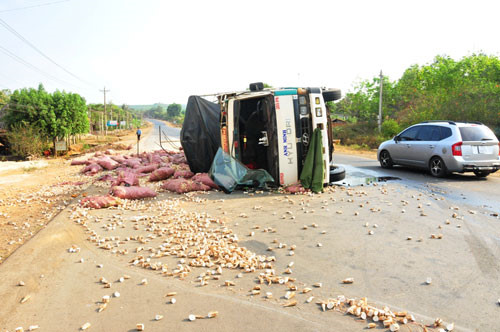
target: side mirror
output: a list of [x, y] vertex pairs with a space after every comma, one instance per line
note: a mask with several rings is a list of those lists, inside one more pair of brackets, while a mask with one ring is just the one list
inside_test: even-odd
[[396, 136], [393, 138], [395, 142], [398, 142], [402, 139], [398, 136]]

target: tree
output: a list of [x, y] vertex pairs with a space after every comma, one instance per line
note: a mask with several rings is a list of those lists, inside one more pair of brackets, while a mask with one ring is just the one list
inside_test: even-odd
[[[432, 62], [421, 66], [417, 65], [412, 65], [405, 71], [400, 79], [394, 82], [384, 76], [383, 103], [383, 118], [391, 118], [396, 120], [404, 126], [426, 120], [480, 121], [493, 127], [500, 127], [500, 58], [483, 54], [473, 54], [457, 61], [447, 56], [436, 56]], [[379, 90], [379, 78], [375, 77], [371, 80], [360, 81], [341, 101], [329, 105], [332, 112], [355, 118], [364, 123], [373, 123], [378, 112]]]
[[405, 99], [405, 103], [401, 110], [400, 119], [405, 122], [411, 123], [423, 120], [438, 119], [445, 119], [461, 121], [480, 121], [493, 126], [500, 126], [500, 118], [498, 112], [500, 105], [500, 60], [496, 57], [483, 54], [474, 54], [456, 61], [446, 56], [437, 56], [432, 63], [422, 66], [413, 66], [406, 71], [398, 82], [401, 92]]
[[167, 106], [167, 115], [168, 119], [173, 119], [177, 117], [181, 114], [182, 108], [183, 107], [179, 104], [173, 103]]
[[53, 142], [55, 152], [55, 143], [58, 138], [63, 138], [67, 136], [87, 132], [89, 127], [87, 112], [87, 107], [84, 99], [77, 94], [69, 93], [62, 91], [56, 91], [52, 94], [47, 93], [41, 83], [37, 89], [23, 89], [14, 91], [11, 96], [8, 107], [6, 118], [6, 123], [10, 129], [20, 128], [19, 125], [29, 125], [37, 129], [42, 137]]
[[[380, 78], [376, 77], [371, 80], [365, 80], [358, 83], [355, 87], [353, 92], [348, 92], [343, 99], [336, 103], [330, 102], [328, 106], [333, 113], [342, 114], [347, 118], [356, 118], [356, 120], [375, 123], [378, 115]], [[396, 104], [397, 100], [395, 88], [395, 82], [391, 82], [387, 76], [384, 76], [383, 101], [383, 117], [389, 116], [392, 117], [397, 110]]]
[[10, 97], [10, 90], [6, 89], [2, 89], [4, 90], [0, 90], [0, 108], [9, 101]]

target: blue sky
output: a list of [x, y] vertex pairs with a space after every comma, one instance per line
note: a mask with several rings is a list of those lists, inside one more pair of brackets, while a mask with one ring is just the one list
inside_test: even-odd
[[[250, 1], [82, 0], [0, 0], [0, 18], [58, 64], [85, 82], [80, 81], [44, 58], [0, 25], [0, 45], [17, 56], [58, 79], [54, 81], [0, 52], [0, 88], [18, 89], [43, 83], [49, 91], [57, 89], [80, 93], [90, 102], [102, 102], [102, 86], [111, 90], [107, 98], [117, 104], [148, 104], [156, 102], [172, 102], [185, 103], [190, 94], [202, 94], [245, 89], [250, 82], [263, 81], [274, 86], [316, 86], [339, 87], [346, 91], [358, 80], [374, 77], [381, 69], [393, 80], [399, 78], [408, 65], [429, 63], [436, 54], [447, 54], [457, 59], [477, 51], [499, 56], [497, 16], [500, 11], [500, 3], [493, 1], [374, 1]], [[37, 6], [16, 11], [12, 9]]]

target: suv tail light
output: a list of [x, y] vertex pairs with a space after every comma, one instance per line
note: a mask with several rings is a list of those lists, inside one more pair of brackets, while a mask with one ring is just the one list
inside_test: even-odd
[[500, 155], [500, 142], [498, 143], [499, 147], [499, 157]]
[[458, 142], [452, 145], [452, 155], [455, 156], [462, 156], [462, 151], [461, 147], [463, 143], [462, 142]]

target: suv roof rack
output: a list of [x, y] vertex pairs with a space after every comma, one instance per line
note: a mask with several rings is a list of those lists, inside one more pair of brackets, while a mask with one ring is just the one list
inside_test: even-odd
[[453, 121], [445, 120], [427, 120], [429, 121], [424, 121], [420, 123], [427, 123], [442, 122], [446, 122], [452, 125], [456, 125], [457, 124]]
[[475, 124], [482, 125], [484, 124], [478, 121], [467, 121], [465, 122], [459, 122], [462, 123], [466, 123]]

